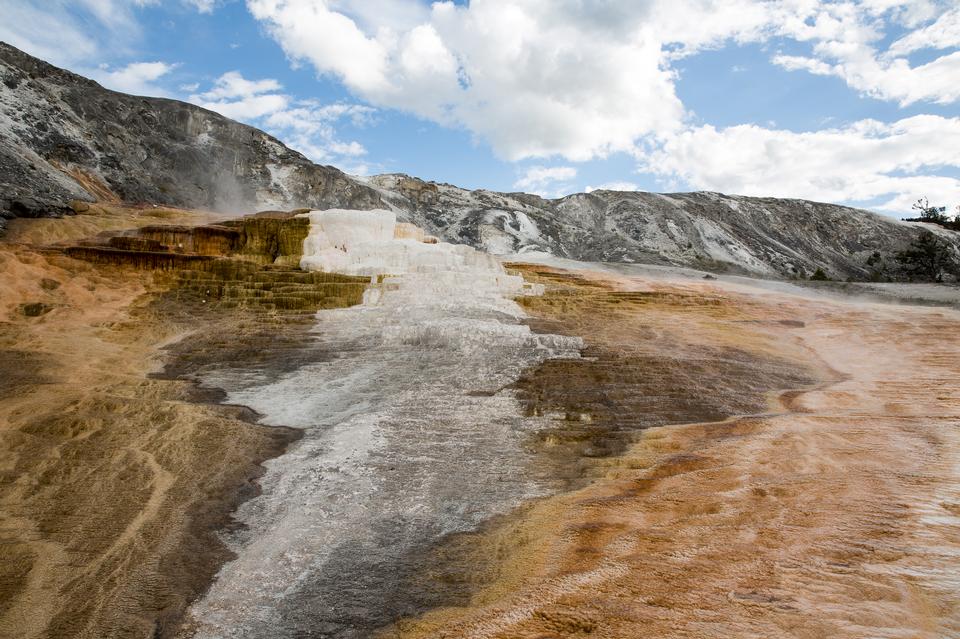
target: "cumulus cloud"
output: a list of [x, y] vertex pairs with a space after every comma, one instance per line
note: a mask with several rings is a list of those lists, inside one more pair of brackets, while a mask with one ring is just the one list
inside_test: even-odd
[[220, 76], [215, 82], [213, 87], [207, 91], [199, 95], [200, 99], [211, 101], [242, 97], [281, 90], [281, 84], [276, 79], [246, 80], [239, 71], [229, 71]]
[[190, 96], [191, 102], [230, 118], [248, 122], [285, 109], [290, 104], [290, 96], [277, 92], [282, 88], [279, 82], [274, 79], [251, 81], [246, 79], [237, 71], [230, 71], [220, 76], [208, 91]]
[[117, 69], [112, 70], [108, 67], [103, 67], [90, 72], [90, 76], [107, 88], [117, 91], [136, 95], [165, 97], [169, 95], [165, 89], [155, 84], [157, 80], [171, 72], [177, 65], [158, 61], [154, 62], [136, 62]]
[[[749, 171], [755, 165], [734, 146], [713, 146], [709, 157], [683, 146], [685, 140], [713, 141], [715, 135], [752, 142], [763, 137], [775, 153], [789, 145], [794, 153], [810, 152], [822, 161], [834, 150], [839, 158], [859, 138], [876, 141], [877, 136], [858, 133], [859, 123], [845, 129], [800, 134], [752, 125], [721, 130], [694, 126], [675, 92], [675, 62], [705, 50], [738, 44], [766, 43], [773, 62], [786, 70], [840, 77], [856, 92], [905, 105], [927, 102], [950, 104], [960, 100], [960, 50], [960, 10], [953, 4], [929, 0], [661, 0], [585, 2], [578, 0], [473, 0], [466, 4], [404, 0], [247, 0], [247, 6], [294, 62], [311, 64], [319, 73], [334, 76], [359, 97], [377, 106], [400, 109], [451, 127], [464, 128], [491, 145], [497, 155], [510, 161], [561, 156], [569, 161], [586, 161], [618, 152], [634, 153], [645, 167], [654, 167], [654, 157], [669, 161], [654, 171], [675, 183], [775, 194], [782, 184], [794, 195], [839, 200], [892, 195], [897, 188], [916, 189], [921, 175], [899, 175], [896, 168], [865, 169], [862, 163], [828, 162], [830, 176], [814, 180], [815, 175], [779, 176], [763, 184], [732, 176], [735, 166]], [[537, 170], [517, 182], [541, 193], [554, 187], [536, 181]], [[937, 178], [928, 187], [950, 193], [952, 178]], [[900, 141], [895, 129], [910, 123], [903, 119], [878, 136]], [[685, 166], [669, 162], [683, 153], [703, 166]], [[911, 62], [910, 55], [921, 50], [935, 53], [921, 64]], [[941, 118], [932, 127], [949, 126]], [[758, 165], [760, 176], [772, 170]], [[891, 44], [889, 34], [902, 31]]]
[[309, 102], [302, 102], [297, 106], [271, 113], [263, 122], [267, 129], [280, 137], [292, 147], [318, 162], [337, 160], [350, 162], [355, 168], [355, 159], [366, 154], [366, 149], [357, 141], [341, 141], [336, 134], [335, 123], [348, 118], [355, 124], [364, 124], [370, 121], [374, 110], [366, 106], [342, 104], [320, 105]]
[[[555, 156], [580, 161], [631, 150], [639, 139], [683, 128], [685, 112], [675, 93], [671, 62], [709, 48], [781, 38], [812, 45], [811, 55], [776, 55], [773, 61], [787, 69], [842, 76], [855, 90], [906, 104], [922, 100], [952, 102], [960, 97], [955, 79], [960, 71], [960, 53], [948, 53], [916, 68], [897, 54], [921, 46], [919, 38], [928, 37], [928, 46], [952, 47], [955, 17], [927, 1], [870, 0], [825, 3], [796, 0], [656, 0], [586, 3], [581, 0], [474, 0], [465, 6], [446, 1], [428, 5], [410, 0], [246, 0], [250, 10], [293, 60], [310, 62], [320, 73], [336, 76], [359, 97], [381, 106], [401, 109], [449, 126], [465, 127], [490, 144], [498, 155], [509, 160]], [[873, 47], [884, 37], [884, 21], [918, 27], [916, 37], [903, 37], [886, 55]]]
[[[896, 101], [903, 107], [924, 100], [948, 105], [960, 99], [960, 88], [956, 79], [960, 74], [960, 51], [947, 52], [924, 64], [913, 66], [906, 56], [912, 52], [923, 49], [943, 50], [960, 46], [960, 9], [947, 10], [939, 14], [936, 6], [929, 2], [878, 1], [822, 3], [809, 10], [803, 21], [789, 20], [780, 27], [779, 34], [801, 42], [812, 43], [810, 55], [775, 55], [772, 61], [788, 70], [804, 70], [815, 74], [836, 76], [861, 93], [880, 99]], [[916, 27], [934, 17], [934, 23], [911, 30], [885, 50], [878, 47], [890, 25], [897, 22]]]
[[834, 64], [816, 58], [777, 55], [772, 61], [789, 70], [803, 69], [818, 75], [831, 75], [841, 77], [851, 86], [872, 97], [898, 101], [902, 107], [924, 100], [945, 104], [960, 100], [960, 90], [956, 78], [960, 77], [960, 52], [955, 52], [923, 65], [911, 67], [907, 60], [901, 58], [886, 60], [867, 55], [853, 55], [845, 54]]
[[418, 23], [369, 14], [357, 17], [363, 2], [344, 0], [248, 0], [248, 7], [293, 60], [310, 62], [319, 72], [337, 77], [354, 93], [375, 105], [400, 109], [450, 126], [464, 127], [491, 144], [498, 156], [511, 160], [560, 154], [572, 160], [585, 160], [631, 149], [637, 137], [678, 127], [684, 113], [673, 87], [673, 73], [667, 69], [661, 40], [644, 20], [644, 3], [607, 3], [592, 5], [571, 0], [531, 0], [524, 2], [473, 1], [468, 7], [440, 1], [410, 14], [422, 20]]
[[335, 103], [324, 104], [311, 100], [299, 100], [285, 93], [280, 82], [272, 78], [253, 80], [247, 79], [238, 71], [229, 71], [218, 77], [206, 91], [190, 94], [188, 101], [231, 118], [260, 127], [283, 141], [289, 146], [316, 162], [347, 162], [354, 173], [364, 173], [364, 167], [356, 162], [357, 158], [366, 154], [366, 149], [358, 142], [338, 139], [335, 123], [346, 120], [357, 126], [365, 126], [373, 121], [375, 109], [364, 105]]
[[841, 128], [801, 133], [744, 125], [720, 129], [710, 126], [697, 127], [673, 136], [641, 160], [643, 170], [671, 179], [679, 179], [695, 188], [747, 195], [772, 195], [803, 198], [832, 202], [876, 202], [877, 208], [897, 212], [906, 211], [917, 196], [926, 195], [934, 202], [960, 202], [960, 179], [922, 174], [921, 171], [949, 167], [960, 168], [960, 119], [921, 114], [888, 124], [866, 119]]
[[536, 194], [545, 197], [552, 197], [567, 194], [572, 191], [572, 181], [577, 175], [577, 168], [569, 166], [557, 166], [549, 167], [536, 165], [527, 168], [514, 184], [514, 188], [520, 191]]
[[281, 94], [269, 94], [267, 95], [250, 95], [231, 100], [222, 100], [211, 102], [197, 102], [198, 105], [221, 114], [228, 118], [248, 122], [253, 121], [286, 108], [290, 102], [289, 96]]
[[891, 44], [887, 53], [894, 56], [902, 56], [917, 51], [927, 49], [943, 49], [960, 47], [960, 6], [942, 13], [932, 24], [911, 31]]

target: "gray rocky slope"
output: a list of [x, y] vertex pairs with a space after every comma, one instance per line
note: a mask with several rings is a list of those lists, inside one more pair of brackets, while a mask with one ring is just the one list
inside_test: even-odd
[[[388, 207], [437, 236], [504, 255], [537, 251], [579, 260], [662, 263], [770, 277], [796, 277], [822, 268], [834, 278], [862, 278], [893, 271], [893, 254], [901, 249], [927, 225], [905, 223], [859, 209], [800, 200], [735, 196], [706, 192], [675, 194], [599, 191], [551, 200], [528, 194], [470, 190], [396, 174], [355, 179], [330, 166], [318, 166], [265, 133], [190, 104], [168, 99], [136, 97], [107, 90], [92, 81], [48, 64], [0, 42], [0, 218], [71, 213], [71, 201], [110, 200], [221, 210], [235, 214], [270, 209], [350, 207], [364, 209]], [[959, 234], [933, 227], [957, 248]], [[882, 259], [866, 264], [876, 251]]]
[[113, 200], [238, 212], [295, 206], [371, 208], [380, 204], [377, 193], [333, 167], [318, 166], [265, 133], [196, 106], [169, 99], [138, 97], [110, 91], [90, 80], [48, 64], [0, 42], [0, 210], [8, 216], [35, 216], [69, 212], [71, 201]]
[[594, 191], [551, 200], [524, 193], [503, 193], [480, 190], [469, 191], [451, 185], [427, 182], [398, 173], [367, 178], [367, 182], [379, 190], [383, 200], [413, 221], [448, 240], [467, 243], [495, 254], [508, 255], [537, 251], [582, 261], [625, 262], [664, 264], [774, 278], [810, 276], [818, 267], [835, 279], [897, 276], [894, 256], [925, 228], [939, 234], [960, 252], [960, 234], [931, 225], [904, 222], [864, 210], [803, 200], [738, 196], [709, 192], [663, 194], [644, 192]]

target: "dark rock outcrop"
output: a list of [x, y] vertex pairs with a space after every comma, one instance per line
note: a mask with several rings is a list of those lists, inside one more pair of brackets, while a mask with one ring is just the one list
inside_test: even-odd
[[267, 208], [374, 208], [381, 204], [377, 192], [333, 167], [317, 165], [265, 133], [196, 106], [169, 99], [137, 97], [111, 91], [90, 80], [48, 64], [0, 42], [0, 218], [54, 216], [72, 212], [71, 201], [119, 201], [215, 210], [244, 214]]

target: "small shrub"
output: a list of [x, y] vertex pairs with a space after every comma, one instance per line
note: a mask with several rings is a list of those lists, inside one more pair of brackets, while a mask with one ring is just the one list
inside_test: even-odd
[[818, 267], [815, 272], [808, 278], [812, 281], [831, 281], [831, 279], [823, 270], [823, 269]]

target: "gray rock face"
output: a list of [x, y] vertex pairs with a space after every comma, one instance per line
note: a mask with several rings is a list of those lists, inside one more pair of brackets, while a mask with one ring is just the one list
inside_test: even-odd
[[803, 277], [822, 267], [832, 278], [868, 278], [894, 273], [894, 254], [905, 247], [923, 228], [933, 230], [958, 247], [960, 234], [923, 224], [906, 223], [860, 209], [802, 200], [733, 196], [710, 192], [667, 194], [640, 192], [597, 191], [550, 200], [527, 194], [464, 190], [450, 185], [426, 182], [399, 173], [370, 177], [367, 182], [379, 189], [384, 200], [406, 218], [448, 241], [465, 243], [502, 255], [539, 251], [575, 260], [665, 264], [775, 278]]
[[832, 278], [884, 278], [896, 273], [893, 255], [904, 248], [924, 227], [936, 232], [960, 249], [960, 234], [928, 225], [905, 223], [862, 210], [800, 200], [731, 196], [707, 192], [677, 194], [601, 191], [547, 200], [534, 195], [463, 189], [397, 174], [354, 179], [333, 167], [318, 166], [265, 133], [195, 106], [172, 100], [131, 96], [106, 90], [97, 83], [52, 66], [0, 42], [0, 232], [4, 217], [57, 215], [71, 212], [71, 200], [114, 200], [222, 210], [236, 215], [263, 209], [392, 207], [401, 219], [413, 222], [447, 241], [464, 243], [501, 255], [538, 251], [576, 260], [667, 264], [768, 277], [801, 277], [821, 268]]
[[318, 166], [265, 133], [196, 106], [173, 100], [137, 97], [111, 91], [90, 80], [52, 66], [0, 42], [0, 214], [6, 217], [58, 215], [70, 211], [70, 200], [113, 200], [136, 203], [142, 202], [243, 213], [270, 208], [331, 207], [373, 208], [381, 204], [378, 193], [332, 167]]

